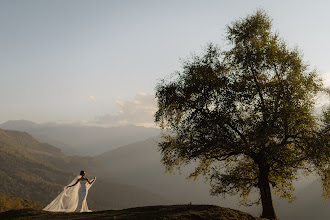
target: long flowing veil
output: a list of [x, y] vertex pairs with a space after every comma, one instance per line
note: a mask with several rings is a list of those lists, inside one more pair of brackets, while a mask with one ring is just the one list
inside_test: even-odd
[[[73, 212], [76, 210], [79, 200], [78, 189], [79, 191], [80, 185], [81, 184], [76, 184], [75, 186], [71, 187], [66, 187], [72, 185], [80, 178], [81, 178], [81, 175], [79, 175], [73, 179], [71, 183], [66, 186], [63, 190], [50, 204], [46, 206], [43, 210], [47, 211], [58, 212]], [[95, 181], [91, 184], [86, 184], [86, 190], [87, 190], [92, 186]], [[88, 211], [89, 211], [87, 207], [86, 207]]]

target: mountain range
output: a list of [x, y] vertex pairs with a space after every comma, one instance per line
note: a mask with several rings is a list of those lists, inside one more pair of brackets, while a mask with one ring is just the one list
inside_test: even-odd
[[[189, 203], [198, 204], [209, 204], [232, 208], [251, 213], [257, 216], [261, 214], [261, 207], [255, 205], [250, 207], [238, 206], [239, 198], [231, 196], [221, 197], [209, 196], [209, 184], [201, 178], [195, 181], [185, 179], [192, 170], [192, 166], [181, 169], [181, 174], [171, 175], [165, 173], [164, 166], [160, 163], [161, 156], [157, 146], [162, 137], [158, 136], [143, 141], [127, 145], [104, 153], [95, 157], [96, 159], [101, 161], [107, 168], [104, 172], [107, 176], [111, 176], [121, 183], [129, 184], [133, 184], [139, 187], [143, 187], [149, 191], [158, 194], [166, 199], [174, 201], [177, 204], [185, 204]], [[313, 218], [320, 220], [330, 219], [330, 214], [329, 210], [330, 204], [330, 200], [323, 201], [321, 197], [322, 191], [320, 182], [313, 176], [308, 179], [302, 179], [295, 183], [297, 200], [290, 204], [285, 200], [273, 196], [274, 205], [277, 213], [281, 220], [289, 220], [296, 219], [307, 220]]]
[[209, 195], [209, 187], [202, 179], [194, 181], [186, 178], [192, 170], [192, 167], [183, 168], [181, 171], [181, 176], [178, 172], [174, 175], [165, 172], [165, 169], [161, 162], [161, 155], [157, 148], [159, 142], [162, 137], [158, 136], [149, 139], [131, 144], [106, 152], [95, 157], [98, 160], [102, 162], [107, 169], [104, 171], [103, 175], [114, 178], [119, 182], [126, 184], [132, 184], [136, 186], [144, 188], [151, 192], [156, 193], [169, 200], [173, 201], [177, 204], [186, 204], [190, 203], [197, 204], [216, 204], [224, 207], [239, 208], [235, 204], [237, 203], [237, 199], [231, 198], [224, 199], [212, 196]]
[[[159, 135], [112, 149], [94, 156], [66, 156], [59, 148], [46, 144], [42, 144], [26, 133], [2, 130], [3, 133], [13, 135], [11, 139], [0, 133], [0, 159], [9, 157], [8, 153], [15, 149], [12, 155], [28, 155], [23, 158], [32, 158], [33, 162], [21, 164], [18, 169], [21, 173], [26, 171], [28, 175], [32, 175], [27, 168], [20, 171], [21, 167], [42, 167], [32, 173], [38, 175], [41, 180], [48, 184], [49, 195], [46, 199], [39, 195], [41, 199], [35, 200], [33, 196], [34, 191], [30, 190], [21, 197], [27, 198], [47, 204], [75, 174], [85, 168], [89, 177], [98, 176], [97, 181], [90, 191], [88, 198], [90, 209], [117, 209], [147, 205], [172, 204], [211, 204], [233, 208], [259, 215], [261, 211], [260, 206], [246, 207], [238, 206], [238, 197], [214, 197], [209, 195], [209, 185], [202, 180], [190, 181], [186, 179], [193, 165], [182, 170], [181, 174], [171, 175], [165, 172], [164, 166], [160, 162], [161, 156], [157, 146], [161, 139]], [[317, 180], [313, 178], [303, 184], [297, 182], [297, 201], [291, 204], [279, 199], [274, 198], [274, 203], [277, 213], [281, 220], [297, 219], [309, 219], [305, 216], [312, 216], [317, 219], [329, 219], [329, 200], [323, 202], [321, 198], [321, 187]], [[4, 139], [11, 144], [10, 150], [1, 150], [3, 145]], [[7, 170], [3, 171], [0, 163], [0, 179], [4, 179], [3, 173], [13, 175]], [[18, 195], [19, 189], [11, 189], [10, 195]], [[53, 172], [60, 177], [49, 179]], [[10, 159], [8, 164], [14, 163], [15, 159]], [[42, 194], [48, 192], [45, 188]], [[39, 164], [33, 166], [33, 163]]]
[[43, 143], [47, 143], [59, 148], [68, 155], [93, 156], [116, 148], [128, 144], [143, 140], [160, 134], [160, 130], [155, 128], [146, 128], [146, 127], [130, 125], [117, 127], [106, 127], [86, 126], [79, 124], [68, 124], [48, 123], [40, 124], [24, 120], [11, 120], [0, 125], [0, 129], [21, 131], [29, 133], [31, 135], [39, 141]]

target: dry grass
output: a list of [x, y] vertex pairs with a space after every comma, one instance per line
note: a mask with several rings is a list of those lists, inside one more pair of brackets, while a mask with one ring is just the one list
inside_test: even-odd
[[55, 219], [110, 219], [123, 220], [128, 219], [137, 220], [141, 219], [146, 220], [189, 220], [210, 220], [214, 219], [221, 220], [261, 220], [261, 219], [250, 214], [235, 210], [211, 205], [174, 205], [170, 206], [155, 206], [141, 207], [119, 210], [98, 211], [89, 213], [54, 213], [31, 209], [10, 210], [6, 212], [0, 213], [0, 219]]

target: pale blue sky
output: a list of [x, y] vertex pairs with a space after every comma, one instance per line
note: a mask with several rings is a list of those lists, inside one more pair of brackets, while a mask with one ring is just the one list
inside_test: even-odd
[[[39, 122], [58, 121], [105, 121], [115, 124], [116, 120], [138, 124], [149, 121], [154, 109], [151, 97], [157, 81], [180, 69], [179, 58], [185, 58], [192, 52], [199, 52], [209, 41], [224, 45], [225, 26], [234, 20], [252, 13], [258, 8], [264, 8], [274, 20], [274, 29], [292, 46], [296, 45], [303, 51], [305, 59], [312, 67], [316, 67], [330, 80], [330, 15], [329, 11], [330, 5], [326, 0], [303, 1], [293, 0], [262, 1], [236, 0], [169, 0], [165, 1], [149, 0], [109, 0], [105, 1], [97, 0], [0, 0], [0, 98], [1, 102], [0, 115], [0, 123], [10, 120], [23, 119]], [[132, 120], [141, 116], [139, 120]]]

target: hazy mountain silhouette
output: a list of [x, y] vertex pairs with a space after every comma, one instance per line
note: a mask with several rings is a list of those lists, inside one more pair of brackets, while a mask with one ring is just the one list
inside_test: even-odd
[[[182, 170], [181, 175], [172, 175], [163, 173], [165, 170], [160, 161], [160, 153], [157, 149], [157, 145], [160, 140], [160, 136], [124, 146], [94, 157], [100, 160], [105, 164], [106, 169], [105, 173], [123, 183], [127, 183], [141, 187], [143, 187], [149, 191], [154, 192], [178, 204], [186, 204], [190, 202], [197, 204], [211, 204], [243, 210], [257, 215], [261, 215], [261, 208], [256, 206], [248, 207], [238, 206], [238, 198], [229, 196], [224, 199], [221, 197], [214, 197], [209, 195], [209, 185], [202, 180], [193, 181], [185, 179], [193, 167], [187, 168]], [[318, 219], [330, 219], [329, 204], [329, 200], [324, 202], [321, 197], [321, 187], [319, 182], [313, 178], [309, 181], [303, 180], [304, 184], [297, 183], [298, 186], [296, 192], [297, 200], [290, 205], [286, 200], [277, 199], [274, 195], [274, 201], [277, 213], [281, 220], [304, 219], [312, 219], [312, 215]], [[301, 185], [307, 185], [302, 188]]]
[[185, 179], [192, 169], [188, 167], [187, 169], [182, 169], [181, 174], [171, 175], [165, 172], [164, 166], [160, 163], [160, 153], [157, 149], [157, 145], [160, 140], [160, 136], [156, 137], [152, 138], [132, 144], [127, 145], [99, 155], [94, 158], [96, 158], [104, 163], [104, 167], [106, 167], [105, 175], [110, 176], [120, 182], [126, 184], [134, 185], [146, 189], [151, 192], [156, 193], [169, 200], [173, 201], [173, 204], [186, 204], [190, 203], [197, 204], [212, 204], [219, 205], [223, 207], [238, 208], [245, 211], [254, 211], [254, 208], [239, 207], [237, 204], [237, 198], [233, 197], [226, 197], [226, 199], [209, 195], [209, 185], [205, 183], [203, 179], [194, 181]]
[[[87, 157], [69, 157], [64, 155], [59, 149], [48, 144], [40, 143], [27, 133], [15, 131], [0, 130], [0, 193], [28, 199], [46, 204], [53, 200], [80, 170], [86, 170], [89, 177], [96, 175], [95, 170], [102, 174], [102, 166], [95, 158]], [[91, 189], [88, 199], [90, 208], [95, 210], [104, 209], [126, 208], [134, 206], [140, 206], [166, 204], [169, 202], [160, 196], [143, 189], [135, 186], [131, 186], [111, 181], [111, 178], [104, 179], [104, 176], [100, 176]]]
[[108, 128], [88, 126], [83, 126], [79, 124], [61, 124], [51, 123], [39, 124], [24, 120], [16, 120], [12, 121], [8, 121], [0, 125], [0, 128], [8, 130], [13, 130], [27, 132], [39, 141], [50, 144], [61, 149], [65, 153], [68, 155], [96, 155], [124, 145], [147, 139], [148, 138], [159, 134], [161, 130], [154, 128], [146, 128], [146, 127], [130, 125], [117, 127], [108, 127]]
[[320, 181], [314, 180], [304, 187], [297, 190], [296, 195], [297, 199], [291, 205], [286, 201], [275, 201], [276, 208], [279, 210], [277, 215], [281, 218], [279, 219], [288, 220], [294, 219], [305, 220], [315, 219], [320, 220], [326, 220], [330, 219], [330, 210], [329, 212], [330, 204], [330, 199], [323, 201], [321, 198], [322, 190]]

